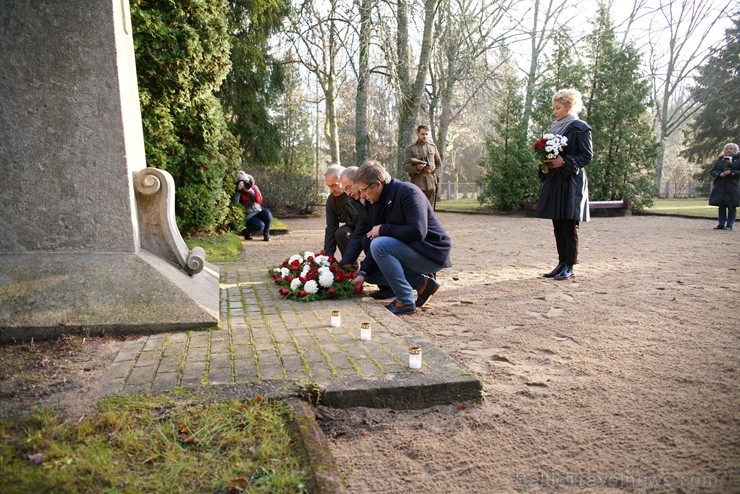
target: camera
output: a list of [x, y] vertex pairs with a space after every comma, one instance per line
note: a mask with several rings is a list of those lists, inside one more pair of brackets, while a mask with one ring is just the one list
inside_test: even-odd
[[247, 181], [243, 180], [239, 182], [242, 183], [244, 190], [248, 190], [252, 188], [253, 184], [251, 181]]
[[429, 167], [430, 165], [429, 158], [427, 157], [423, 157], [422, 160], [425, 164], [425, 167]]

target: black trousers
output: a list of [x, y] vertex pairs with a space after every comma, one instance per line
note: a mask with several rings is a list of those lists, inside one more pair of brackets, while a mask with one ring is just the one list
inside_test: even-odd
[[570, 219], [553, 219], [552, 221], [559, 259], [559, 263], [571, 266], [577, 263], [578, 245], [578, 233], [579, 221]]

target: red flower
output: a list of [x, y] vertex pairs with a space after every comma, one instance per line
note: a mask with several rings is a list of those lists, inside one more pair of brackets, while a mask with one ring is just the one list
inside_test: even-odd
[[307, 280], [307, 278], [303, 276], [299, 276], [299, 279], [302, 284], [305, 284]]
[[546, 139], [542, 138], [540, 139], [534, 143], [534, 149], [537, 151], [544, 151], [547, 141]]
[[336, 292], [335, 288], [331, 287], [327, 290], [329, 297], [333, 298], [336, 294]]
[[301, 298], [305, 297], [308, 294], [306, 290], [302, 290], [298, 293], [298, 297]]
[[280, 283], [281, 285], [282, 281], [280, 278], [278, 278], [274, 280], [275, 283], [279, 285]]
[[286, 259], [281, 265], [281, 267], [288, 267], [288, 260]]
[[[336, 258], [333, 256], [329, 256], [328, 259], [328, 261], [332, 264], [336, 262]], [[324, 252], [326, 251], [322, 251], [322, 253]]]
[[292, 270], [296, 270], [300, 267], [300, 263], [298, 260], [294, 260], [291, 264], [290, 262], [290, 269]]
[[359, 283], [354, 286], [354, 292], [358, 294], [363, 292], [363, 283]]
[[293, 282], [291, 281], [295, 278], [292, 275], [288, 274], [289, 275], [285, 275], [285, 277], [283, 279], [288, 282]]
[[314, 258], [313, 256], [310, 256], [306, 258], [306, 261], [310, 262], [308, 263], [313, 263], [315, 259]]
[[335, 280], [336, 282], [340, 282], [344, 281], [345, 277], [345, 275], [344, 271], [340, 270], [337, 270], [335, 274]]
[[282, 288], [279, 290], [279, 294], [283, 296], [287, 296], [290, 292], [290, 290], [286, 288]]

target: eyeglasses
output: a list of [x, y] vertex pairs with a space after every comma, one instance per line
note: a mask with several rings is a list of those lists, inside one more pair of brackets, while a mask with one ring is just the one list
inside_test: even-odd
[[379, 182], [376, 182], [364, 188], [358, 188], [360, 192], [360, 193], [365, 194], [368, 189], [375, 187], [378, 183]]

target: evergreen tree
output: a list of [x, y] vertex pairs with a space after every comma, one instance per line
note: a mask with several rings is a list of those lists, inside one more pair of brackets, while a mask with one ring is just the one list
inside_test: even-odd
[[719, 154], [726, 143], [740, 141], [740, 114], [733, 106], [740, 97], [740, 11], [734, 15], [733, 27], [725, 31], [725, 46], [716, 52], [700, 70], [692, 96], [704, 106], [684, 134], [688, 147], [682, 152], [683, 156], [696, 163], [709, 163]]
[[281, 63], [270, 54], [269, 37], [280, 30], [289, 10], [289, 2], [285, 0], [229, 0], [230, 9], [229, 20], [229, 30], [232, 34], [231, 60], [232, 67], [221, 89], [219, 97], [228, 114], [232, 132], [240, 138], [243, 158], [249, 166], [264, 167], [277, 167], [281, 163], [280, 135], [278, 127], [271, 117], [269, 110], [283, 90], [284, 71]]
[[286, 170], [303, 172], [310, 174], [312, 170], [314, 161], [314, 149], [313, 140], [310, 130], [311, 113], [306, 110], [306, 95], [302, 88], [297, 64], [288, 59], [285, 68], [284, 92], [279, 98], [275, 108], [275, 122], [281, 138], [282, 161]]
[[555, 40], [556, 49], [554, 55], [549, 59], [545, 69], [545, 73], [540, 84], [535, 88], [533, 107], [531, 128], [534, 132], [534, 137], [540, 137], [543, 133], [548, 132], [553, 122], [552, 111], [552, 97], [558, 90], [566, 88], [574, 88], [584, 93], [584, 87], [586, 79], [585, 74], [586, 69], [584, 64], [577, 58], [574, 44], [567, 31], [563, 29]]
[[175, 209], [180, 230], [187, 233], [213, 230], [225, 222], [229, 209], [225, 206], [233, 184], [224, 179], [229, 176], [238, 157], [237, 141], [228, 130], [220, 104], [214, 95], [229, 70], [229, 37], [225, 20], [227, 12], [226, 0], [168, 2], [164, 0], [132, 0], [131, 8], [135, 52], [147, 161], [148, 165], [166, 170], [173, 176], [177, 189]]
[[633, 45], [620, 46], [616, 39], [608, 8], [602, 5], [599, 10], [593, 31], [588, 38], [590, 54], [588, 73], [590, 77], [590, 85], [586, 98], [586, 119], [592, 128], [594, 151], [593, 161], [588, 167], [590, 199], [595, 200], [609, 200], [622, 199], [631, 201], [638, 207], [652, 204], [654, 176], [654, 164], [658, 145], [651, 130], [650, 117], [648, 113], [650, 86], [640, 73], [640, 55]]
[[527, 142], [527, 126], [522, 122], [523, 102], [520, 92], [521, 83], [515, 76], [511, 67], [504, 76], [499, 98], [493, 109], [495, 118], [492, 122], [491, 133], [487, 136], [486, 143], [487, 156], [480, 162], [486, 171], [479, 181], [483, 190], [478, 202], [490, 205], [497, 209], [510, 210], [519, 210], [524, 203], [534, 201], [540, 186], [537, 177], [537, 161], [530, 146]]

